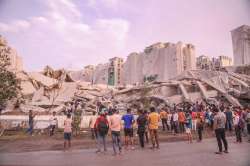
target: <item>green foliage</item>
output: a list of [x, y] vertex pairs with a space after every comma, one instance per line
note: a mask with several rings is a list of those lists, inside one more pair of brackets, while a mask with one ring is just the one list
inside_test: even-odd
[[7, 68], [10, 64], [10, 60], [7, 55], [8, 53], [8, 51], [2, 50], [0, 50], [0, 108], [4, 108], [5, 106], [7, 101], [12, 99], [13, 98], [17, 97], [18, 92], [20, 89], [19, 83], [20, 83], [15, 74], [7, 69]]
[[79, 135], [80, 131], [81, 117], [82, 113], [81, 109], [77, 109], [74, 111], [73, 122], [73, 127], [75, 134], [75, 135]]

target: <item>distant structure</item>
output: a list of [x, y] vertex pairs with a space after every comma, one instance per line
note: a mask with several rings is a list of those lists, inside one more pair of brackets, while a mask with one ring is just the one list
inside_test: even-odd
[[176, 44], [170, 43], [162, 43], [160, 42], [145, 48], [144, 52], [138, 53], [132, 53], [128, 56], [127, 60], [124, 65], [124, 84], [130, 84], [141, 83], [147, 80], [165, 81], [169, 79], [174, 77], [184, 71], [188, 70], [192, 70], [196, 69], [195, 47], [191, 44], [183, 44], [181, 41]]
[[22, 59], [17, 53], [16, 50], [9, 46], [8, 45], [7, 41], [0, 35], [0, 53], [1, 55], [5, 55], [9, 58], [10, 62], [10, 65], [8, 67], [9, 70], [14, 71], [21, 71], [23, 70], [23, 66]]
[[202, 55], [196, 58], [196, 65], [197, 69], [208, 70], [212, 70], [212, 62], [211, 60], [208, 56]]
[[231, 31], [232, 39], [233, 48], [234, 60], [234, 64], [237, 65], [241, 65], [250, 64], [250, 26], [246, 25], [243, 25]]
[[224, 67], [231, 66], [233, 65], [232, 58], [228, 57], [229, 56], [224, 56], [222, 55], [217, 58], [214, 57], [212, 58], [209, 57], [204, 55], [202, 55], [196, 58], [196, 65], [197, 69], [206, 70], [219, 70]]
[[106, 84], [107, 86], [108, 82], [108, 75], [109, 63], [104, 63], [106, 64], [97, 64], [99, 65], [95, 66], [95, 69], [93, 73], [93, 84]]
[[122, 76], [123, 72], [123, 63], [124, 63], [122, 58], [116, 57], [109, 59], [109, 62], [110, 60], [108, 71], [108, 85], [112, 85], [115, 86], [123, 84], [123, 79], [122, 81], [123, 75]]

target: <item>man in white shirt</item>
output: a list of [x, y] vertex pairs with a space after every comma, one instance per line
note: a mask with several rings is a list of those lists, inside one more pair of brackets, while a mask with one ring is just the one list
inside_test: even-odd
[[54, 132], [58, 122], [56, 115], [56, 112], [53, 112], [53, 114], [51, 118], [50, 119], [50, 136], [54, 135]]
[[178, 132], [178, 119], [179, 117], [177, 111], [175, 111], [172, 116], [173, 116], [173, 123], [174, 133], [177, 134]]
[[96, 112], [93, 112], [93, 114], [90, 119], [89, 124], [89, 126], [91, 130], [91, 134], [93, 141], [96, 137], [97, 139], [97, 133], [94, 126], [95, 126], [96, 118], [97, 120]]

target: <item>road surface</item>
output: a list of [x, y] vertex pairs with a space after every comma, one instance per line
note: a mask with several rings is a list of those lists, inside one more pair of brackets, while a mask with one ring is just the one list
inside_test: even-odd
[[162, 143], [159, 150], [155, 150], [153, 151], [148, 148], [141, 150], [139, 147], [135, 150], [124, 151], [122, 156], [112, 156], [112, 148], [108, 149], [108, 154], [95, 154], [95, 149], [91, 149], [75, 150], [66, 152], [58, 151], [41, 151], [33, 152], [11, 153], [0, 153], [0, 166], [45, 166], [49, 165], [54, 166], [165, 166], [234, 166], [250, 166], [250, 144], [245, 141], [241, 144], [234, 143], [234, 139], [232, 136], [229, 140], [229, 154], [217, 155], [213, 153], [217, 150], [216, 139], [207, 139], [200, 143], [189, 144], [185, 142]]

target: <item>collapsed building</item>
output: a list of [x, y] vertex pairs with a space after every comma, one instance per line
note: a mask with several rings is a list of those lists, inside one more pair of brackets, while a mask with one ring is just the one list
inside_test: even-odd
[[[193, 45], [179, 42], [177, 44], [167, 43], [157, 43], [146, 48], [143, 53], [134, 53], [130, 54], [125, 64], [121, 58], [112, 58], [109, 63], [92, 66], [86, 66], [84, 70], [76, 71], [69, 71], [65, 69], [55, 70], [47, 65], [42, 72], [24, 72], [20, 64], [13, 70], [20, 81], [21, 93], [18, 98], [14, 99], [8, 103], [5, 109], [2, 113], [11, 113], [26, 114], [29, 110], [33, 110], [42, 114], [49, 114], [54, 111], [59, 114], [66, 110], [69, 103], [79, 102], [79, 107], [74, 109], [81, 109], [84, 115], [97, 111], [97, 103], [100, 103], [106, 107], [118, 107], [121, 111], [132, 106], [143, 106], [152, 104], [159, 108], [162, 104], [169, 106], [185, 102], [192, 103], [196, 101], [200, 101], [216, 103], [219, 99], [236, 106], [241, 107], [246, 104], [250, 104], [250, 92], [249, 87], [250, 85], [249, 66], [231, 67], [221, 71], [195, 70], [195, 49]], [[9, 48], [6, 41], [1, 38], [0, 47]], [[145, 81], [145, 78], [151, 77], [157, 75], [151, 82]], [[135, 83], [141, 83], [133, 85]]]

